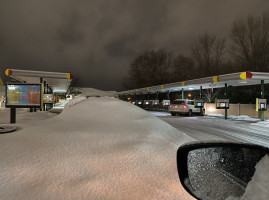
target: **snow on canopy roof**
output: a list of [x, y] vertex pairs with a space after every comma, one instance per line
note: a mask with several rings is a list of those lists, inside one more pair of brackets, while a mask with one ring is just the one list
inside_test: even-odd
[[5, 72], [6, 76], [8, 76], [17, 80], [17, 81], [29, 83], [40, 83], [40, 78], [43, 78], [43, 81], [47, 81], [45, 82], [52, 88], [54, 93], [66, 93], [72, 80], [73, 76], [73, 75], [69, 73], [55, 72], [39, 71], [27, 70], [11, 69], [7, 69]]
[[241, 86], [256, 85], [261, 84], [261, 80], [264, 80], [264, 83], [269, 83], [269, 73], [265, 72], [239, 72], [235, 73], [216, 76], [212, 76], [203, 78], [190, 80], [179, 82], [171, 83], [162, 85], [152, 86], [144, 88], [135, 89], [127, 91], [123, 91], [116, 93], [120, 95], [145, 93], [150, 92], [150, 93], [161, 92], [167, 92], [168, 90], [171, 92], [178, 91], [182, 89], [184, 89], [184, 91], [199, 90], [200, 90], [201, 85], [203, 89], [217, 88], [221, 88], [225, 87], [225, 82], [229, 86]]

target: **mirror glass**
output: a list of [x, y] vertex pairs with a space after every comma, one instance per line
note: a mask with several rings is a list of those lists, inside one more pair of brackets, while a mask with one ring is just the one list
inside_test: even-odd
[[187, 160], [188, 172], [188, 177], [184, 181], [185, 186], [187, 186], [192, 193], [199, 198], [204, 199], [224, 200], [230, 196], [237, 197], [241, 197], [244, 193], [246, 187], [248, 183], [251, 179], [254, 174], [256, 165], [266, 153], [263, 149], [254, 149], [224, 146], [225, 147], [216, 147], [196, 149], [189, 152]]

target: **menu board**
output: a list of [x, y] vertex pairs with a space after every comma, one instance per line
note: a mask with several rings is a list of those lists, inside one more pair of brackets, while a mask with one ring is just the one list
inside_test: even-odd
[[53, 94], [43, 94], [43, 103], [53, 103]]
[[41, 88], [42, 88], [41, 84], [26, 84], [20, 83], [18, 84], [7, 84], [6, 87], [6, 107], [28, 108], [35, 107], [41, 107]]

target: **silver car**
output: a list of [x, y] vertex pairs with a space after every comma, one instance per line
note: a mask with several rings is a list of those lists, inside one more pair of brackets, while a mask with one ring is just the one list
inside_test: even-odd
[[[172, 102], [172, 103], [169, 107], [169, 112], [170, 112], [172, 116], [174, 116], [178, 114], [184, 114], [190, 116], [194, 113], [200, 114], [200, 108], [195, 108], [194, 103], [194, 101], [192, 100], [181, 99], [177, 99]], [[202, 112], [202, 114], [205, 115], [205, 110], [203, 107]]]

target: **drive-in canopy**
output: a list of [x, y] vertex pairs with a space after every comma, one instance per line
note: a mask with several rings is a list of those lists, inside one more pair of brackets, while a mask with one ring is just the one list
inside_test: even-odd
[[239, 72], [237, 73], [227, 74], [218, 76], [214, 76], [203, 78], [185, 81], [167, 84], [154, 86], [143, 88], [135, 89], [126, 91], [122, 91], [117, 93], [118, 95], [137, 94], [145, 94], [149, 92], [151, 93], [160, 92], [164, 92], [168, 91], [173, 92], [178, 91], [183, 89], [185, 91], [196, 90], [200, 90], [201, 85], [203, 89], [216, 88], [224, 88], [226, 83], [229, 86], [241, 86], [256, 85], [261, 84], [261, 80], [264, 80], [264, 83], [269, 83], [269, 73], [263, 72]]
[[70, 84], [72, 80], [73, 76], [71, 73], [52, 72], [40, 71], [25, 70], [13, 69], [7, 69], [5, 72], [6, 75], [11, 77], [21, 82], [30, 83], [40, 83], [40, 78], [42, 78], [52, 89], [54, 93], [66, 93]]

